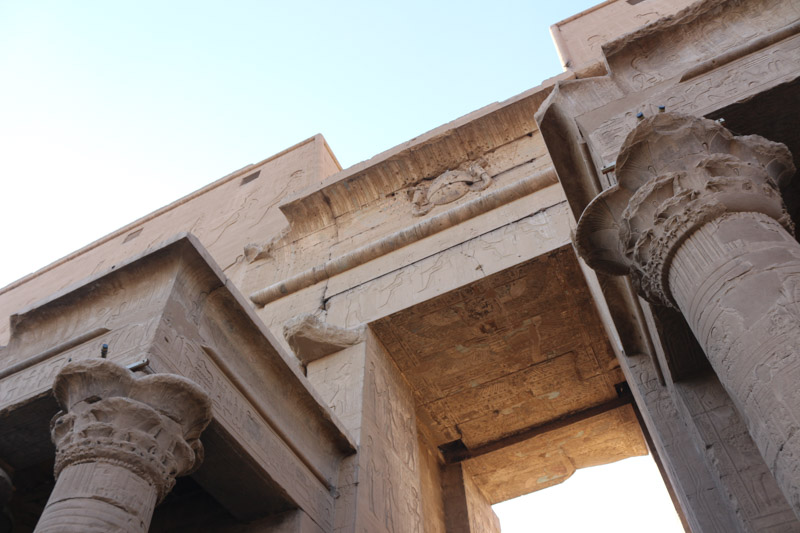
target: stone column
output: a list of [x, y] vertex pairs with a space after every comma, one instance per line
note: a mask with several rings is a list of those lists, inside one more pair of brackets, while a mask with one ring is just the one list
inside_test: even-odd
[[57, 481], [35, 530], [39, 533], [52, 532], [98, 533], [103, 532], [147, 532], [154, 508], [174, 486], [175, 477], [190, 473], [202, 463], [203, 449], [198, 437], [211, 419], [210, 399], [198, 386], [186, 378], [169, 374], [156, 374], [138, 378], [125, 368], [105, 359], [89, 359], [67, 364], [55, 378], [53, 392], [62, 409], [51, 422], [51, 435], [56, 447], [55, 474]]
[[642, 121], [628, 136], [620, 151], [616, 168], [619, 183], [593, 200], [582, 215], [575, 238], [580, 253], [593, 268], [612, 274], [629, 274], [641, 295], [653, 303], [675, 307], [684, 314], [719, 378], [747, 422], [748, 429], [795, 513], [800, 517], [800, 269], [800, 246], [793, 236], [793, 227], [778, 190], [795, 174], [791, 155], [785, 146], [756, 136], [735, 137], [715, 121], [666, 113]]

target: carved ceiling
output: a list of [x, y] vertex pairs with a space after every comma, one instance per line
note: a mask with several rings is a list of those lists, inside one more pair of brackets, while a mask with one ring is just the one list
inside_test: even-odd
[[[618, 399], [615, 384], [625, 381], [606, 336], [572, 248], [562, 248], [380, 320], [371, 325], [414, 391], [419, 419], [427, 428], [435, 445], [448, 449], [458, 445], [466, 456], [491, 448], [502, 449], [504, 439], [514, 440], [519, 435]], [[583, 463], [599, 464], [646, 452], [641, 433], [631, 411], [609, 418], [617, 436], [628, 435], [612, 454], [598, 432], [595, 441], [587, 435], [573, 442], [572, 452], [551, 453], [553, 460], [538, 460], [542, 471], [553, 467], [552, 462], [575, 461], [567, 456], [581, 454]], [[539, 440], [547, 445], [539, 452], [546, 455], [583, 432], [576, 420], [573, 428], [560, 426], [560, 439]], [[480, 468], [487, 484], [500, 488], [500, 478], [510, 481], [510, 472], [499, 477], [488, 472], [508, 463], [484, 460]], [[520, 480], [517, 496], [564, 480], [574, 469], [561, 479], [531, 488]], [[592, 454], [596, 442], [598, 457]]]

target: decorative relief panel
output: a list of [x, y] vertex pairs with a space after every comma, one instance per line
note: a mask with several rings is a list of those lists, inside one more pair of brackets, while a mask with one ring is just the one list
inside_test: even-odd
[[361, 441], [359, 484], [359, 502], [358, 531], [397, 533], [422, 533], [422, 503], [420, 499], [420, 473], [416, 424], [413, 399], [405, 382], [381, 344], [373, 335], [368, 334], [364, 383], [364, 405]]
[[492, 179], [484, 169], [481, 163], [476, 162], [466, 165], [466, 169], [448, 170], [432, 180], [425, 180], [410, 190], [412, 206], [412, 215], [417, 216], [423, 216], [427, 214], [437, 206], [451, 203], [470, 193], [484, 190], [491, 185]]
[[[769, 88], [796, 78], [800, 65], [800, 36], [793, 36], [751, 55], [744, 57], [714, 70], [681, 82], [676, 85], [665, 82], [666, 86], [659, 91], [657, 86], [647, 93], [643, 93], [641, 99], [630, 97], [630, 107], [623, 113], [619, 113], [620, 103], [616, 101], [595, 111], [577, 118], [583, 130], [588, 132], [588, 139], [594, 152], [600, 155], [605, 164], [612, 163], [626, 135], [637, 123], [636, 114], [639, 110], [648, 116], [656, 115], [659, 105], [664, 105], [668, 111], [699, 115], [706, 115], [712, 111], [759, 93]], [[604, 116], [600, 123], [593, 117]]]

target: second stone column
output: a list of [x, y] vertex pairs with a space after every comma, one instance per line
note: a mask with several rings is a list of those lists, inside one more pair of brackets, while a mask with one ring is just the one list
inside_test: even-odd
[[643, 120], [626, 138], [615, 165], [619, 183], [593, 200], [581, 216], [576, 235], [578, 250], [592, 268], [612, 274], [629, 274], [641, 295], [652, 302], [681, 310], [719, 378], [746, 421], [750, 434], [796, 514], [800, 518], [800, 245], [793, 236], [794, 228], [779, 191], [795, 173], [791, 154], [785, 146], [757, 136], [735, 136], [713, 120], [667, 113]]

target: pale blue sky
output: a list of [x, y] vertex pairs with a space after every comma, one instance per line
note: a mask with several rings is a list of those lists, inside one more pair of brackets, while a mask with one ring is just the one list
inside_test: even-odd
[[560, 67], [548, 26], [593, 4], [588, 0], [466, 2], [332, 2], [74, 1], [0, 0], [0, 167], [4, 204], [0, 212], [0, 235], [8, 260], [0, 270], [0, 287], [185, 194], [247, 164], [257, 162], [316, 133], [322, 133], [345, 168], [482, 106], [513, 96], [560, 72]]
[[[590, 0], [462, 2], [334, 2], [79, 1], [0, 0], [0, 198], [0, 237], [4, 260], [0, 262], [0, 287], [232, 171], [272, 155], [316, 133], [323, 133], [344, 168], [476, 109], [527, 90], [561, 71], [548, 26], [595, 4]], [[563, 513], [549, 503], [527, 503], [538, 522], [546, 509]], [[607, 473], [599, 493], [617, 494]], [[640, 482], [625, 478], [625, 492]], [[574, 502], [563, 496], [565, 508], [574, 509]], [[516, 520], [524, 532], [528, 518]]]

